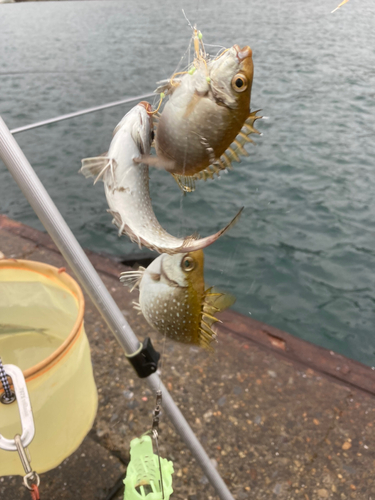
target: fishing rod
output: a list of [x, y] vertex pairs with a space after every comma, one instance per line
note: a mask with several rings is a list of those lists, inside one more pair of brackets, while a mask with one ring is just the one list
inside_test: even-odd
[[54, 123], [73, 118], [79, 116], [106, 109], [139, 100], [142, 100], [151, 97], [155, 96], [154, 92], [142, 95], [128, 98], [118, 101], [113, 102], [90, 108], [59, 116], [24, 126], [20, 127], [10, 130], [11, 134], [15, 134]]
[[[143, 348], [130, 326], [70, 229], [13, 136], [0, 116], [0, 157], [8, 169], [54, 242], [70, 266], [80, 283], [88, 294], [120, 345], [126, 353], [126, 358], [131, 362], [140, 353]], [[163, 408], [178, 433], [200, 466], [221, 500], [234, 500], [226, 484], [212, 463], [209, 457], [186, 420], [157, 374], [155, 372], [144, 378], [153, 392], [160, 390], [163, 396]], [[142, 354], [141, 358], [146, 359]]]

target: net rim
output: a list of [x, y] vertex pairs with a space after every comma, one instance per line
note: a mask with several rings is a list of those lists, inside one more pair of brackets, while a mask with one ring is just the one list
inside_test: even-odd
[[21, 259], [0, 259], [0, 274], [3, 269], [12, 269], [33, 272], [40, 275], [52, 281], [53, 283], [71, 294], [77, 303], [77, 316], [69, 334], [58, 348], [46, 358], [35, 365], [23, 371], [24, 378], [29, 381], [44, 373], [50, 369], [65, 356], [83, 331], [83, 320], [85, 308], [85, 300], [81, 289], [77, 282], [66, 272], [65, 268], [60, 268], [47, 264], [41, 262]]

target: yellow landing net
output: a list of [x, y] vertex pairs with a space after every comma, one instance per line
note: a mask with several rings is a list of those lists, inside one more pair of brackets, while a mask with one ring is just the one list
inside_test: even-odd
[[[20, 260], [0, 260], [0, 354], [4, 364], [15, 364], [22, 369], [26, 380], [35, 422], [35, 436], [29, 447], [33, 469], [39, 473], [49, 470], [57, 466], [78, 447], [91, 427], [97, 411], [97, 393], [92, 370], [89, 345], [83, 324], [84, 302], [81, 290], [75, 281], [66, 273], [51, 266], [36, 262]], [[0, 434], [12, 440], [17, 433], [22, 434], [17, 402], [8, 405], [0, 404]], [[24, 472], [17, 453], [0, 450], [0, 476], [20, 474]]]

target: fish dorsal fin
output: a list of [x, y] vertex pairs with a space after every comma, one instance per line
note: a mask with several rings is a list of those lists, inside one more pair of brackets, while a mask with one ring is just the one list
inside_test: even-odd
[[212, 325], [217, 322], [222, 322], [214, 316], [218, 309], [207, 304], [207, 291], [203, 294], [202, 302], [201, 315], [199, 327], [199, 335], [198, 337], [200, 346], [208, 350], [213, 350], [211, 344], [214, 340], [215, 341], [217, 336], [215, 332], [212, 328]]
[[168, 95], [172, 95], [174, 91], [178, 88], [181, 82], [181, 78], [174, 77], [170, 78], [172, 79], [162, 80], [156, 83], [159, 85], [154, 91], [154, 93], [158, 94], [163, 93], [167, 96]]
[[120, 281], [125, 285], [123, 286], [127, 286], [130, 288], [130, 292], [134, 290], [137, 286], [138, 287], [142, 279], [145, 269], [144, 267], [140, 266], [137, 270], [127, 271], [120, 274]]
[[189, 236], [188, 236], [185, 238], [184, 239], [182, 247], [186, 248], [193, 244], [194, 242], [200, 238], [200, 235], [196, 232]]
[[262, 118], [261, 116], [257, 116], [256, 113], [261, 110], [256, 110], [258, 111], [251, 112], [245, 122], [240, 132], [233, 142], [221, 156], [221, 157], [214, 162], [205, 169], [193, 175], [192, 178], [196, 180], [201, 179], [205, 181], [209, 178], [214, 178], [214, 175], [220, 175], [220, 171], [233, 168], [232, 163], [233, 161], [240, 162], [240, 156], [248, 156], [248, 152], [244, 149], [244, 145], [249, 142], [255, 144], [253, 140], [248, 136], [252, 134], [261, 134], [253, 125], [256, 120]]

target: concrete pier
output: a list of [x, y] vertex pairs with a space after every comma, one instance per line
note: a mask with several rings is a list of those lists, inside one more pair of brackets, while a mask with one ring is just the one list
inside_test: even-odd
[[[118, 276], [126, 267], [105, 256], [87, 252], [88, 256], [139, 338], [150, 336], [157, 351], [162, 354], [161, 377], [237, 500], [264, 499], [296, 500], [347, 499], [375, 500], [375, 486], [373, 478], [375, 459], [374, 417], [375, 413], [375, 373], [371, 368], [296, 338], [284, 332], [231, 311], [223, 312], [218, 343], [213, 354], [161, 338], [132, 307], [132, 301], [138, 299], [138, 292], [131, 293], [120, 284]], [[89, 300], [86, 296], [85, 328], [90, 342], [94, 372], [99, 394], [99, 409], [93, 428], [78, 450], [56, 469], [41, 475], [41, 500], [115, 500], [123, 498], [122, 480], [129, 458], [129, 441], [149, 430], [155, 400], [144, 381], [138, 379], [118, 344]], [[160, 453], [174, 462], [173, 500], [216, 500], [215, 493], [167, 419], [161, 418]], [[0, 257], [41, 261], [59, 267], [68, 267], [48, 235], [0, 215]], [[0, 477], [0, 500], [29, 500], [30, 496], [19, 477]]]

